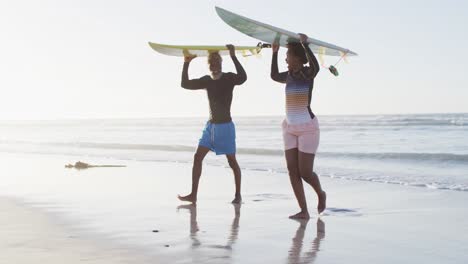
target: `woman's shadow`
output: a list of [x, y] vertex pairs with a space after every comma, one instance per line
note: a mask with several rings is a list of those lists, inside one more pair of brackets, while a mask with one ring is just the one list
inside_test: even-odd
[[288, 264], [306, 263], [313, 263], [315, 260], [320, 247], [320, 242], [324, 239], [325, 235], [325, 223], [318, 217], [316, 224], [316, 236], [312, 242], [309, 250], [303, 253], [302, 253], [304, 245], [303, 241], [304, 239], [305, 233], [309, 220], [296, 220], [300, 224], [292, 241], [291, 249], [289, 250], [288, 259]]
[[[316, 235], [309, 249], [304, 253], [304, 242], [305, 233], [309, 220], [295, 220], [300, 223], [292, 240], [291, 247], [289, 251], [287, 264], [308, 263], [312, 263], [316, 260], [317, 253], [320, 249], [320, 244], [325, 236], [325, 223], [318, 217], [316, 224]], [[197, 220], [197, 205], [189, 204], [187, 205], [182, 205], [177, 207], [177, 210], [183, 209], [189, 211], [190, 217], [190, 237], [192, 241], [191, 249], [195, 249], [201, 246], [202, 244], [198, 237], [199, 228]], [[240, 209], [241, 205], [234, 205], [234, 217], [231, 225], [230, 234], [226, 245], [208, 245], [208, 247], [215, 248], [220, 248], [228, 250], [230, 252], [238, 237], [239, 232], [240, 214]], [[228, 258], [229, 260], [229, 256], [224, 256]]]

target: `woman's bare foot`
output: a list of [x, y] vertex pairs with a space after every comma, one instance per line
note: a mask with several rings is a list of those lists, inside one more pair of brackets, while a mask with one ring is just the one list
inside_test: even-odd
[[197, 200], [197, 199], [194, 195], [190, 194], [186, 196], [184, 196], [178, 195], [178, 199], [182, 201], [185, 201], [190, 202], [195, 204]]
[[289, 216], [290, 219], [309, 219], [310, 217], [309, 213], [307, 212], [309, 211], [302, 211], [294, 215]]
[[319, 196], [318, 194], [318, 205], [317, 209], [319, 214], [323, 212], [325, 210], [326, 206], [326, 192], [324, 191], [323, 190]]
[[240, 204], [242, 201], [241, 195], [235, 195], [234, 201], [233, 199], [231, 203], [234, 204]]

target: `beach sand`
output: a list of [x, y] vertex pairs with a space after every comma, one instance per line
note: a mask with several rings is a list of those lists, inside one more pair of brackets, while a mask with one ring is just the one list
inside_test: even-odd
[[[191, 164], [183, 163], [123, 161], [86, 157], [1, 154], [2, 163], [0, 189], [0, 263], [226, 263], [466, 263], [468, 259], [468, 193], [379, 183], [354, 181], [320, 177], [328, 196], [328, 208], [320, 218], [315, 214], [316, 198], [311, 188], [307, 188], [306, 194], [312, 218], [306, 223], [288, 219], [288, 215], [296, 213], [298, 209], [286, 174], [263, 171], [243, 170], [243, 204], [237, 207], [230, 204], [234, 191], [233, 177], [229, 168], [205, 166], [200, 185], [199, 201], [196, 207], [179, 202], [176, 198], [176, 194], [185, 194], [189, 191]], [[66, 169], [62, 165], [79, 160], [95, 164], [123, 164], [126, 168], [94, 168], [81, 171]]]
[[103, 244], [99, 244], [89, 237], [84, 237], [82, 233], [77, 232], [61, 224], [52, 217], [37, 209], [26, 206], [15, 200], [4, 198], [0, 198], [0, 263], [28, 264], [31, 263], [88, 263], [92, 264], [121, 263], [150, 263], [135, 254], [129, 253], [129, 250], [121, 249], [112, 249]]

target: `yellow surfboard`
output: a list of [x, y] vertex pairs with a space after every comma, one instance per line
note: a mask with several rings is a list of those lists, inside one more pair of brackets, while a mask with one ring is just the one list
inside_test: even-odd
[[[176, 56], [180, 57], [192, 55], [201, 56], [208, 56], [212, 52], [218, 52], [222, 55], [229, 55], [229, 51], [226, 46], [204, 46], [182, 45], [171, 45], [149, 42], [150, 47], [154, 50], [162, 54], [172, 56]], [[262, 44], [260, 43], [256, 46], [235, 46], [235, 52], [243, 56], [248, 56], [255, 55], [259, 54], [262, 48]]]

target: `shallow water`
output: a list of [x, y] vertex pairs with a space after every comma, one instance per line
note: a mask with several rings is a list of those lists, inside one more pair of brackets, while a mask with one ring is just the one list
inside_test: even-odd
[[[315, 168], [321, 176], [367, 181], [463, 191], [468, 191], [468, 114], [432, 114], [428, 115], [340, 116], [318, 116], [321, 129], [321, 140]], [[0, 152], [9, 153], [30, 153], [71, 155], [128, 160], [190, 162], [205, 122], [202, 118], [163, 118], [159, 119], [103, 120], [81, 120], [0, 122]], [[284, 173], [286, 171], [282, 148], [281, 125], [282, 117], [235, 117], [237, 132], [238, 157], [242, 168], [253, 170], [264, 170]], [[206, 160], [210, 165], [226, 166], [225, 158], [212, 155]]]

